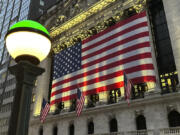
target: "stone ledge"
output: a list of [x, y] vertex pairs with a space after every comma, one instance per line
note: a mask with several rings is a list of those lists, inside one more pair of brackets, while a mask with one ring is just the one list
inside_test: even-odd
[[[159, 94], [153, 94], [144, 98], [138, 99], [130, 100], [130, 105], [129, 107], [126, 101], [123, 101], [112, 104], [105, 104], [93, 107], [94, 108], [85, 108], [81, 116], [86, 116], [91, 114], [100, 113], [106, 111], [106, 112], [117, 109], [128, 109], [130, 107], [136, 107], [148, 105], [158, 103], [167, 103], [171, 101], [176, 101], [180, 99], [180, 91], [174, 93], [170, 93], [162, 95], [158, 93]], [[76, 112], [74, 111], [72, 112], [62, 112], [56, 115], [48, 115], [47, 120], [46, 118], [46, 123], [47, 123], [51, 122], [55, 120], [58, 120], [66, 118], [71, 118], [76, 117]], [[37, 119], [37, 117], [33, 119], [31, 119], [30, 125], [36, 124], [40, 124], [39, 117]]]

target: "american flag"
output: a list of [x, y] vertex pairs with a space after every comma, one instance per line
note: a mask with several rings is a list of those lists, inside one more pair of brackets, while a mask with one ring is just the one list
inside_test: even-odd
[[44, 122], [47, 115], [50, 109], [50, 105], [46, 102], [44, 98], [43, 97], [42, 108], [41, 106], [40, 120], [42, 123]]
[[82, 110], [84, 105], [85, 98], [81, 92], [79, 88], [77, 90], [77, 96], [76, 109], [77, 116], [80, 116]]
[[154, 82], [156, 81], [155, 76], [151, 53], [151, 49], [149, 41], [149, 33], [146, 12], [141, 12], [143, 13], [138, 14], [116, 24], [101, 32], [82, 41], [83, 42], [72, 46], [62, 51], [54, 56], [54, 69], [52, 86], [51, 97], [51, 104], [58, 103], [62, 101], [66, 101], [77, 97], [77, 84], [84, 96], [101, 92], [118, 88], [124, 87], [123, 70], [128, 76], [130, 80], [135, 84], [152, 81]]
[[127, 77], [126, 73], [124, 71], [124, 83], [125, 97], [126, 101], [127, 100], [129, 106], [129, 102], [131, 94], [132, 83], [131, 82]]

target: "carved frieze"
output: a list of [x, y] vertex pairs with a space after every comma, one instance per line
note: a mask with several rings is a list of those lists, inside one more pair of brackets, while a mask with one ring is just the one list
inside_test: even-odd
[[[108, 27], [121, 20], [123, 20], [124, 12], [126, 9], [131, 10], [135, 10], [137, 13], [143, 11], [146, 5], [146, 0], [104, 0], [103, 2], [98, 0], [70, 0], [60, 4], [59, 7], [57, 5], [57, 13], [55, 14], [56, 18], [54, 22], [51, 21], [49, 27], [51, 30], [50, 34], [53, 39], [53, 51], [56, 53], [63, 49], [75, 44], [75, 43], [99, 32], [102, 31]], [[106, 6], [105, 8], [101, 6], [105, 6], [103, 4], [107, 5]], [[99, 9], [95, 9], [98, 7], [99, 5]]]

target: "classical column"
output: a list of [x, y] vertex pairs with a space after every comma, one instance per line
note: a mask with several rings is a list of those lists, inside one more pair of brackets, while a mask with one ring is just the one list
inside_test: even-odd
[[[158, 70], [156, 57], [155, 52], [154, 44], [153, 40], [152, 33], [150, 25], [150, 21], [148, 18], [149, 25], [148, 29], [149, 27], [150, 37], [150, 45], [152, 49], [151, 53], [152, 51], [152, 57], [154, 68], [154, 70], [156, 78], [156, 82], [147, 82], [148, 90], [148, 92], [154, 91], [155, 89], [155, 92], [160, 92], [161, 90], [160, 83], [159, 74]], [[147, 14], [148, 16], [148, 13]]]
[[175, 61], [178, 74], [179, 81], [180, 79], [180, 14], [179, 16], [180, 8], [180, 1], [178, 0], [163, 0], [163, 3], [166, 16], [169, 32], [172, 45], [172, 48], [174, 56]]
[[46, 72], [42, 75], [38, 77], [36, 84], [36, 91], [35, 89], [36, 93], [35, 91], [36, 99], [34, 105], [34, 115], [38, 115], [40, 114], [41, 106], [43, 98], [47, 99], [46, 100], [48, 99], [49, 89], [50, 78], [51, 72], [51, 58], [49, 57], [47, 57], [44, 61], [40, 63], [40, 67], [43, 67], [44, 68]]
[[93, 134], [98, 134], [109, 133], [109, 120], [106, 114], [101, 112], [102, 113], [98, 112], [96, 112], [98, 113], [94, 115], [93, 119], [95, 120], [94, 125], [94, 131], [95, 133]]

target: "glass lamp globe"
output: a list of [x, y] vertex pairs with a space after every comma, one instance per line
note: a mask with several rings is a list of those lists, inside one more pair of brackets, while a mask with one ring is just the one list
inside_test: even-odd
[[51, 47], [51, 43], [49, 34], [46, 28], [39, 23], [36, 22], [31, 20], [23, 20], [13, 25], [8, 32], [5, 37], [6, 45], [8, 51], [12, 57], [13, 58], [14, 58], [16, 62], [23, 61], [28, 61], [35, 65], [39, 64], [42, 60], [46, 58], [50, 51]]

